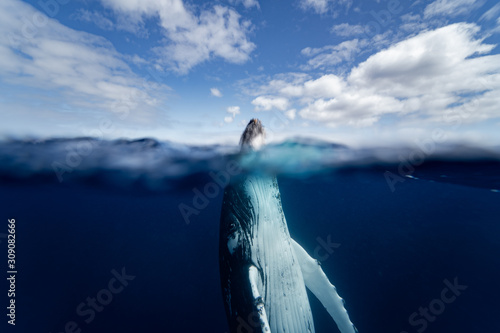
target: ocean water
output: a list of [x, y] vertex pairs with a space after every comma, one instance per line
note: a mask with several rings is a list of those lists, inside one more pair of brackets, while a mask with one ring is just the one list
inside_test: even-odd
[[[218, 264], [219, 219], [223, 188], [230, 176], [244, 172], [271, 173], [278, 176], [284, 211], [292, 237], [320, 261], [325, 272], [344, 299], [351, 319], [361, 333], [500, 332], [499, 311], [500, 287], [500, 150], [457, 145], [438, 146], [428, 143], [418, 147], [389, 147], [358, 149], [312, 140], [299, 139], [269, 146], [259, 153], [240, 156], [236, 147], [224, 146], [193, 147], [148, 139], [104, 141], [88, 138], [14, 141], [0, 142], [0, 268], [4, 277], [1, 284], [2, 332], [228, 332], [221, 294]], [[7, 236], [9, 219], [15, 219], [16, 251], [15, 326], [8, 324], [8, 311]], [[319, 302], [309, 294], [317, 332], [336, 332], [336, 325]]]

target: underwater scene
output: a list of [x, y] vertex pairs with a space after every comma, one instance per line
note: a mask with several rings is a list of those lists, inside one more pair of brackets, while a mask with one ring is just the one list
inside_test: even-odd
[[[192, 146], [151, 139], [127, 140], [99, 140], [87, 137], [72, 139], [24, 140], [3, 141], [0, 145], [0, 194], [2, 227], [0, 233], [3, 278], [2, 289], [15, 292], [15, 327], [2, 321], [3, 332], [229, 332], [223, 301], [219, 268], [219, 227], [224, 189], [234, 178], [244, 174], [277, 176], [283, 210], [291, 237], [315, 258], [344, 301], [349, 317], [359, 332], [401, 333], [426, 332], [499, 332], [498, 309], [500, 266], [500, 196], [500, 155], [493, 150], [458, 145], [438, 146], [427, 143], [414, 147], [356, 149], [311, 139], [296, 139], [266, 146], [260, 151], [240, 154], [238, 147], [220, 145]], [[316, 332], [338, 332], [335, 322], [314, 295], [307, 291]], [[7, 267], [7, 256], [13, 228], [15, 236], [15, 267]], [[243, 324], [239, 332], [260, 332], [259, 328]], [[16, 271], [15, 283], [9, 280], [9, 270]], [[3, 297], [2, 309], [8, 315], [8, 305]]]
[[500, 2], [496, 0], [303, 0], [283, 1], [239, 0], [0, 0], [0, 319], [0, 333], [139, 333], [143, 332], [226, 333], [500, 333]]

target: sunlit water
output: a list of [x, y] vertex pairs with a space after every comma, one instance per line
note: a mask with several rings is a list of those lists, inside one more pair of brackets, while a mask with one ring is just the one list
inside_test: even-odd
[[[124, 141], [100, 141], [84, 138], [38, 141], [8, 141], [0, 144], [0, 194], [2, 226], [0, 230], [1, 266], [5, 274], [7, 219], [16, 218], [17, 240], [16, 328], [6, 325], [6, 316], [2, 313], [2, 326], [17, 332], [62, 332], [80, 329], [84, 332], [228, 332], [221, 294], [218, 267], [218, 227], [223, 188], [231, 176], [245, 172], [273, 173], [278, 175], [284, 210], [292, 237], [322, 262], [322, 267], [346, 302], [346, 307], [359, 332], [399, 333], [404, 332], [499, 332], [498, 310], [500, 267], [500, 154], [494, 151], [463, 146], [357, 149], [322, 142], [302, 140], [269, 146], [260, 153], [240, 156], [236, 147], [219, 146], [193, 147], [150, 140]], [[315, 298], [309, 295], [317, 332], [336, 332], [335, 324]], [[9, 288], [4, 279], [1, 295]], [[4, 310], [6, 297], [0, 298]], [[128, 278], [117, 279], [124, 272]]]

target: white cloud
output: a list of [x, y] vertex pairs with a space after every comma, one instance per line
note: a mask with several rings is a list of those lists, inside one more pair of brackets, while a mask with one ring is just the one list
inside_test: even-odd
[[[448, 110], [447, 115], [454, 121], [460, 120], [461, 122], [468, 123], [472, 123], [489, 119], [500, 118], [499, 110], [500, 98], [499, 99], [500, 87], [500, 80], [497, 76], [496, 88], [489, 91], [483, 94], [470, 99], [466, 102], [464, 104], [453, 107]], [[440, 117], [437, 114], [434, 118]]]
[[231, 106], [227, 108], [227, 112], [231, 114], [232, 114], [233, 118], [237, 115], [235, 114], [240, 114], [240, 107], [238, 106]]
[[142, 38], [149, 38], [149, 33], [145, 26], [145, 22], [136, 15], [129, 15], [125, 16], [121, 15], [117, 17], [114, 22], [107, 14], [105, 16], [103, 13], [96, 11], [91, 11], [83, 9], [80, 9], [70, 16], [73, 19], [94, 24], [101, 29], [109, 31], [116, 30], [121, 30], [129, 32], [134, 34]]
[[269, 94], [270, 93], [279, 93], [277, 94], [293, 97], [301, 94], [301, 90], [297, 91], [297, 86], [301, 84], [311, 77], [307, 74], [301, 73], [288, 73], [284, 74], [279, 74], [275, 75], [272, 79], [267, 78], [268, 82], [266, 85], [254, 86], [246, 92], [254, 96]]
[[406, 14], [402, 16], [401, 17], [402, 24], [399, 26], [399, 30], [404, 31], [407, 33], [417, 33], [429, 28], [429, 27], [431, 23], [429, 20], [425, 20], [419, 15]]
[[340, 95], [345, 88], [346, 84], [342, 78], [332, 74], [324, 75], [319, 78], [315, 80], [309, 80], [304, 83], [304, 96], [308, 98], [327, 98], [334, 97]]
[[301, 3], [302, 8], [306, 10], [311, 9], [320, 14], [326, 13], [328, 9], [328, 4], [329, 0], [302, 0]]
[[402, 106], [398, 100], [392, 97], [379, 95], [365, 91], [357, 91], [354, 89], [349, 89], [334, 98], [328, 99], [318, 99], [304, 107], [299, 113], [303, 118], [322, 122], [329, 126], [346, 125], [356, 127], [363, 127], [372, 125], [379, 120], [382, 115], [400, 111]]
[[78, 10], [76, 14], [72, 16], [74, 19], [86, 22], [94, 23], [95, 25], [104, 30], [111, 30], [115, 29], [114, 24], [111, 20], [100, 13], [95, 11], [91, 11], [83, 9]]
[[500, 19], [500, 3], [498, 3], [495, 5], [486, 12], [480, 17], [480, 20], [485, 20]]
[[294, 120], [296, 116], [296, 109], [292, 109], [288, 110], [284, 113], [286, 117], [292, 120]]
[[274, 108], [283, 111], [287, 109], [289, 105], [289, 100], [283, 97], [269, 96], [260, 96], [256, 98], [251, 102], [255, 106], [255, 110], [258, 111], [269, 111], [273, 109]]
[[226, 110], [226, 112], [231, 114], [231, 116], [228, 116], [224, 117], [224, 122], [227, 123], [232, 123], [235, 118], [237, 114], [240, 114], [240, 107], [238, 106], [229, 106]]
[[230, 0], [229, 2], [232, 4], [236, 5], [237, 4], [242, 4], [245, 8], [249, 9], [248, 8], [256, 7], [257, 9], [260, 8], [259, 2], [256, 0]]
[[211, 95], [217, 97], [221, 97], [223, 96], [220, 90], [219, 89], [214, 87], [210, 89]]
[[[284, 112], [293, 107], [302, 118], [323, 123], [329, 126], [344, 126], [363, 127], [373, 125], [385, 116], [391, 115], [400, 122], [412, 122], [416, 124], [439, 123], [447, 123], [446, 114], [453, 113], [458, 114], [462, 109], [473, 110], [462, 122], [475, 122], [493, 118], [500, 118], [500, 55], [489, 55], [495, 45], [485, 44], [479, 35], [479, 27], [473, 24], [459, 23], [424, 32], [397, 43], [371, 56], [344, 76], [329, 74], [313, 79], [309, 76], [298, 73], [277, 76], [255, 92], [265, 92], [252, 100], [257, 110], [269, 110], [274, 108]], [[316, 55], [322, 49], [309, 49], [303, 52], [308, 55]], [[399, 118], [402, 114], [408, 116]]]
[[[126, 109], [131, 111], [153, 107], [159, 102], [150, 89], [153, 85], [136, 76], [122, 59], [126, 58], [118, 53], [106, 39], [87, 33], [71, 29], [46, 16], [29, 5], [19, 1], [5, 0], [0, 3], [0, 30], [5, 38], [0, 39], [0, 75], [3, 81], [11, 85], [35, 88], [46, 91], [50, 90], [52, 96], [61, 104], [66, 102], [69, 106], [114, 111]], [[154, 84], [160, 90], [165, 90], [169, 87], [159, 84]]]
[[343, 23], [341, 24], [335, 25], [331, 28], [330, 32], [335, 34], [339, 36], [345, 37], [349, 37], [357, 35], [361, 35], [365, 33], [365, 27], [361, 25], [352, 25], [347, 23]]
[[167, 0], [163, 1], [149, 0], [140, 1], [136, 0], [102, 0], [106, 5], [127, 18], [131, 22], [141, 22], [145, 19], [159, 17], [159, 23], [166, 38], [166, 44], [155, 48], [159, 62], [163, 63], [179, 73], [184, 74], [196, 65], [217, 57], [221, 58], [231, 63], [241, 64], [249, 60], [251, 52], [255, 49], [255, 45], [247, 39], [251, 26], [250, 21], [242, 20], [240, 15], [235, 10], [218, 5], [210, 9], [202, 9], [197, 16], [192, 7], [186, 7], [182, 0]]
[[330, 68], [343, 62], [349, 62], [353, 61], [356, 54], [360, 52], [363, 47], [367, 45], [367, 41], [355, 39], [354, 40], [346, 41], [336, 45], [330, 45], [320, 48], [312, 48], [308, 47], [303, 49], [301, 52], [304, 56], [314, 57], [308, 61], [306, 66], [303, 66], [303, 69], [321, 69]]
[[424, 13], [424, 17], [427, 18], [440, 15], [445, 16], [449, 16], [453, 17], [464, 14], [469, 13], [474, 8], [481, 6], [484, 2], [480, 0], [437, 0], [426, 6]]
[[[316, 79], [313, 79], [308, 75], [296, 73], [288, 73], [287, 75], [281, 74], [277, 75], [266, 84], [255, 90], [248, 90], [247, 93], [258, 96], [258, 99], [252, 103], [259, 106], [259, 111], [266, 107], [266, 111], [270, 110], [274, 107], [279, 110], [284, 111], [289, 104], [289, 99], [300, 99], [301, 102], [306, 103], [318, 98], [330, 98], [339, 95], [345, 87], [346, 83], [344, 79], [333, 74], [329, 74], [323, 75]], [[266, 92], [274, 94], [274, 97], [266, 96], [259, 96]], [[276, 95], [284, 97], [277, 102]]]
[[[300, 0], [300, 7], [304, 10], [312, 10], [318, 14], [325, 14], [330, 11], [333, 11], [336, 6], [344, 6], [348, 10], [352, 6], [353, 0]], [[334, 11], [334, 17], [336, 14]]]
[[378, 87], [379, 91], [401, 97], [410, 97], [428, 94], [438, 91], [448, 93], [459, 91], [477, 91], [481, 86], [476, 80], [486, 74], [488, 70], [499, 70], [496, 66], [484, 68], [485, 62], [489, 62], [490, 57], [479, 57], [468, 59], [474, 55], [480, 55], [490, 52], [494, 46], [482, 43], [481, 39], [473, 38], [480, 31], [476, 25], [460, 23], [451, 25], [435, 30], [422, 33], [416, 36], [396, 44], [370, 57], [351, 72], [348, 80], [352, 84], [363, 87]]

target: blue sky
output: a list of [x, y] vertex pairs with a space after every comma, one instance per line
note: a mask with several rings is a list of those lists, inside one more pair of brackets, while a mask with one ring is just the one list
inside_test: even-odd
[[268, 140], [273, 141], [292, 136], [308, 136], [355, 145], [385, 145], [395, 143], [449, 142], [464, 141], [482, 145], [500, 144], [500, 9], [497, 1], [454, 0], [414, 1], [295, 0], [289, 1], [226, 0], [222, 1], [152, 0], [50, 0], [32, 1], [2, 0], [0, 4], [0, 113], [0, 137], [31, 137], [92, 136], [109, 138], [126, 137], [149, 137], [195, 144], [236, 143], [245, 123], [253, 117], [261, 118], [268, 131]]

